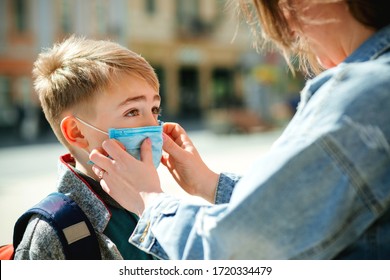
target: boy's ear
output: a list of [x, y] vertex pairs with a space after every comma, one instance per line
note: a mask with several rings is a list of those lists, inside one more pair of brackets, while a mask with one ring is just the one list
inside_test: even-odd
[[79, 128], [79, 124], [74, 116], [66, 116], [61, 122], [60, 126], [63, 135], [70, 145], [79, 147], [80, 148], [84, 148], [88, 147], [88, 142], [82, 132]]

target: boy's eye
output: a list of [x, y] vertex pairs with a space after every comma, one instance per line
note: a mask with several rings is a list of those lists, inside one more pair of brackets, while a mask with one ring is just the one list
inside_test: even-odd
[[152, 109], [152, 113], [158, 115], [160, 115], [162, 111], [162, 108], [160, 107], [153, 107]]
[[139, 115], [139, 111], [137, 109], [133, 109], [131, 110], [127, 112], [126, 112], [125, 116], [129, 116], [131, 117]]

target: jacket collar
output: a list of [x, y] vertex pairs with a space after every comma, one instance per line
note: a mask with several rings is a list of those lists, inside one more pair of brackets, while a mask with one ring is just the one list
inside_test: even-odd
[[102, 233], [108, 224], [111, 214], [108, 208], [96, 193], [92, 189], [89, 185], [74, 169], [74, 158], [70, 154], [66, 154], [60, 157], [58, 165], [58, 174], [59, 176], [57, 186], [57, 190], [70, 196], [75, 201], [88, 217], [94, 227], [98, 232]]
[[381, 55], [390, 50], [390, 24], [375, 33], [369, 38], [349, 56], [341, 63], [337, 66], [327, 70], [323, 72], [314, 78], [307, 81], [305, 86], [301, 93], [301, 100], [298, 106], [299, 107], [303, 108], [307, 103], [312, 96], [320, 87], [337, 73], [347, 66], [348, 63], [361, 62], [377, 59]]
[[390, 24], [375, 33], [353, 52], [349, 57], [345, 59], [344, 63], [362, 62], [375, 59], [390, 49]]

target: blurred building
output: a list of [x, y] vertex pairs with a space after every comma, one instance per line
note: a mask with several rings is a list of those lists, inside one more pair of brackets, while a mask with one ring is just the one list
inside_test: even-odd
[[[33, 91], [31, 75], [32, 65], [42, 48], [50, 47], [56, 42], [73, 33], [97, 39], [111, 39], [142, 55], [153, 65], [160, 79], [163, 113], [163, 119], [205, 118], [217, 108], [245, 107], [245, 101], [249, 92], [244, 85], [245, 77], [253, 76], [256, 84], [256, 74], [248, 70], [254, 61], [261, 61], [260, 55], [254, 54], [249, 29], [245, 24], [239, 24], [232, 9], [225, 5], [230, 1], [220, 0], [0, 0], [0, 130], [8, 128], [17, 132], [24, 139], [34, 139], [48, 127], [39, 108], [38, 100]], [[276, 59], [271, 66], [280, 65], [280, 59]], [[245, 58], [249, 54], [255, 57], [248, 62]]]

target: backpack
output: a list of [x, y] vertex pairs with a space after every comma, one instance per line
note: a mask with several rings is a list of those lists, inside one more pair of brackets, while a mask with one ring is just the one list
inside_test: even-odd
[[63, 247], [63, 251], [66, 259], [73, 260], [90, 260], [101, 259], [100, 249], [96, 234], [92, 225], [85, 214], [71, 198], [59, 192], [50, 194], [36, 205], [24, 213], [17, 221], [14, 227], [13, 244], [4, 245], [0, 247], [0, 260], [12, 260], [14, 257], [15, 250], [21, 241], [29, 221], [33, 214], [40, 214], [55, 230], [60, 240]]

